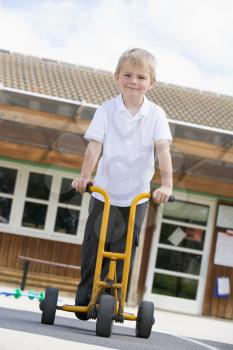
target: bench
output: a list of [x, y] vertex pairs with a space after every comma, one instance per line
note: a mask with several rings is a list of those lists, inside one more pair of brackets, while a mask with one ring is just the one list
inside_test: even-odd
[[41, 259], [34, 258], [20, 255], [18, 258], [19, 259], [23, 261], [23, 271], [20, 289], [23, 290], [25, 289], [30, 263], [31, 262], [42, 264], [44, 264], [56, 267], [69, 268], [79, 270], [82, 268], [79, 266], [66, 264], [55, 262], [50, 261]]

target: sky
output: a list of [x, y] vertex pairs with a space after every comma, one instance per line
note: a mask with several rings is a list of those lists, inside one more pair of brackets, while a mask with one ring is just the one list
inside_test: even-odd
[[0, 49], [30, 55], [37, 56], [113, 72], [119, 57], [125, 50], [135, 47], [142, 47], [155, 55], [157, 64], [157, 80], [166, 83], [227, 95], [233, 96], [233, 0], [38, 0], [0, 0]]

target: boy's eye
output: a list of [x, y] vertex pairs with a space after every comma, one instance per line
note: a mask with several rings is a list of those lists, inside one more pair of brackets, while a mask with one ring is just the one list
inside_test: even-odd
[[147, 78], [143, 76], [139, 76], [139, 79], [143, 80]]
[[126, 77], [130, 77], [130, 74], [125, 74]]

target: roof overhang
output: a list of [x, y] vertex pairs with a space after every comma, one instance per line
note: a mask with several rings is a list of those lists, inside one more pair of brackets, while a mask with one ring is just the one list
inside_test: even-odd
[[179, 121], [174, 119], [168, 118], [169, 123], [179, 126], [180, 126], [197, 129], [202, 130], [209, 132], [224, 134], [233, 136], [233, 132], [232, 130], [228, 130], [224, 129], [216, 128], [211, 127], [199, 124], [192, 123], [183, 121]]
[[[5, 98], [11, 94], [11, 97], [6, 104], [10, 104], [22, 106], [22, 102], [20, 102], [20, 99], [27, 101], [27, 105], [23, 107], [30, 108], [36, 110], [40, 110], [40, 103], [44, 102], [45, 106], [44, 107], [44, 112], [50, 112], [53, 106], [54, 110], [52, 113], [56, 110], [58, 115], [64, 115], [70, 117], [75, 118], [77, 113], [80, 107], [87, 110], [91, 110], [93, 116], [93, 111], [97, 109], [100, 105], [89, 103], [84, 100], [80, 101], [68, 99], [56, 96], [41, 94], [19, 89], [6, 87], [0, 82], [0, 104], [5, 92]], [[176, 127], [192, 128], [196, 130], [200, 130], [216, 134], [216, 133], [233, 136], [233, 131], [224, 129], [210, 127], [205, 125], [192, 123], [178, 120], [174, 118], [168, 118], [170, 125]], [[83, 119], [91, 119], [90, 116], [85, 116], [84, 114]], [[57, 104], [61, 106], [56, 109]], [[28, 99], [30, 101], [28, 104]]]
[[28, 108], [34, 110], [60, 115], [76, 119], [78, 113], [83, 113], [83, 119], [91, 119], [95, 111], [98, 106], [88, 103], [84, 101], [77, 101], [59, 97], [42, 94], [35, 93], [27, 91], [17, 89], [5, 87], [0, 84], [0, 104], [16, 106], [24, 108]]

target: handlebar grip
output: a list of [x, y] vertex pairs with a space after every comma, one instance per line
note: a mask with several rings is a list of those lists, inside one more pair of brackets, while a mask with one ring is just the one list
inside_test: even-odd
[[91, 193], [90, 187], [94, 185], [93, 184], [92, 182], [88, 182], [86, 186], [85, 192], [88, 192], [90, 195]]
[[168, 202], [174, 202], [175, 200], [175, 196], [171, 195], [168, 199]]

